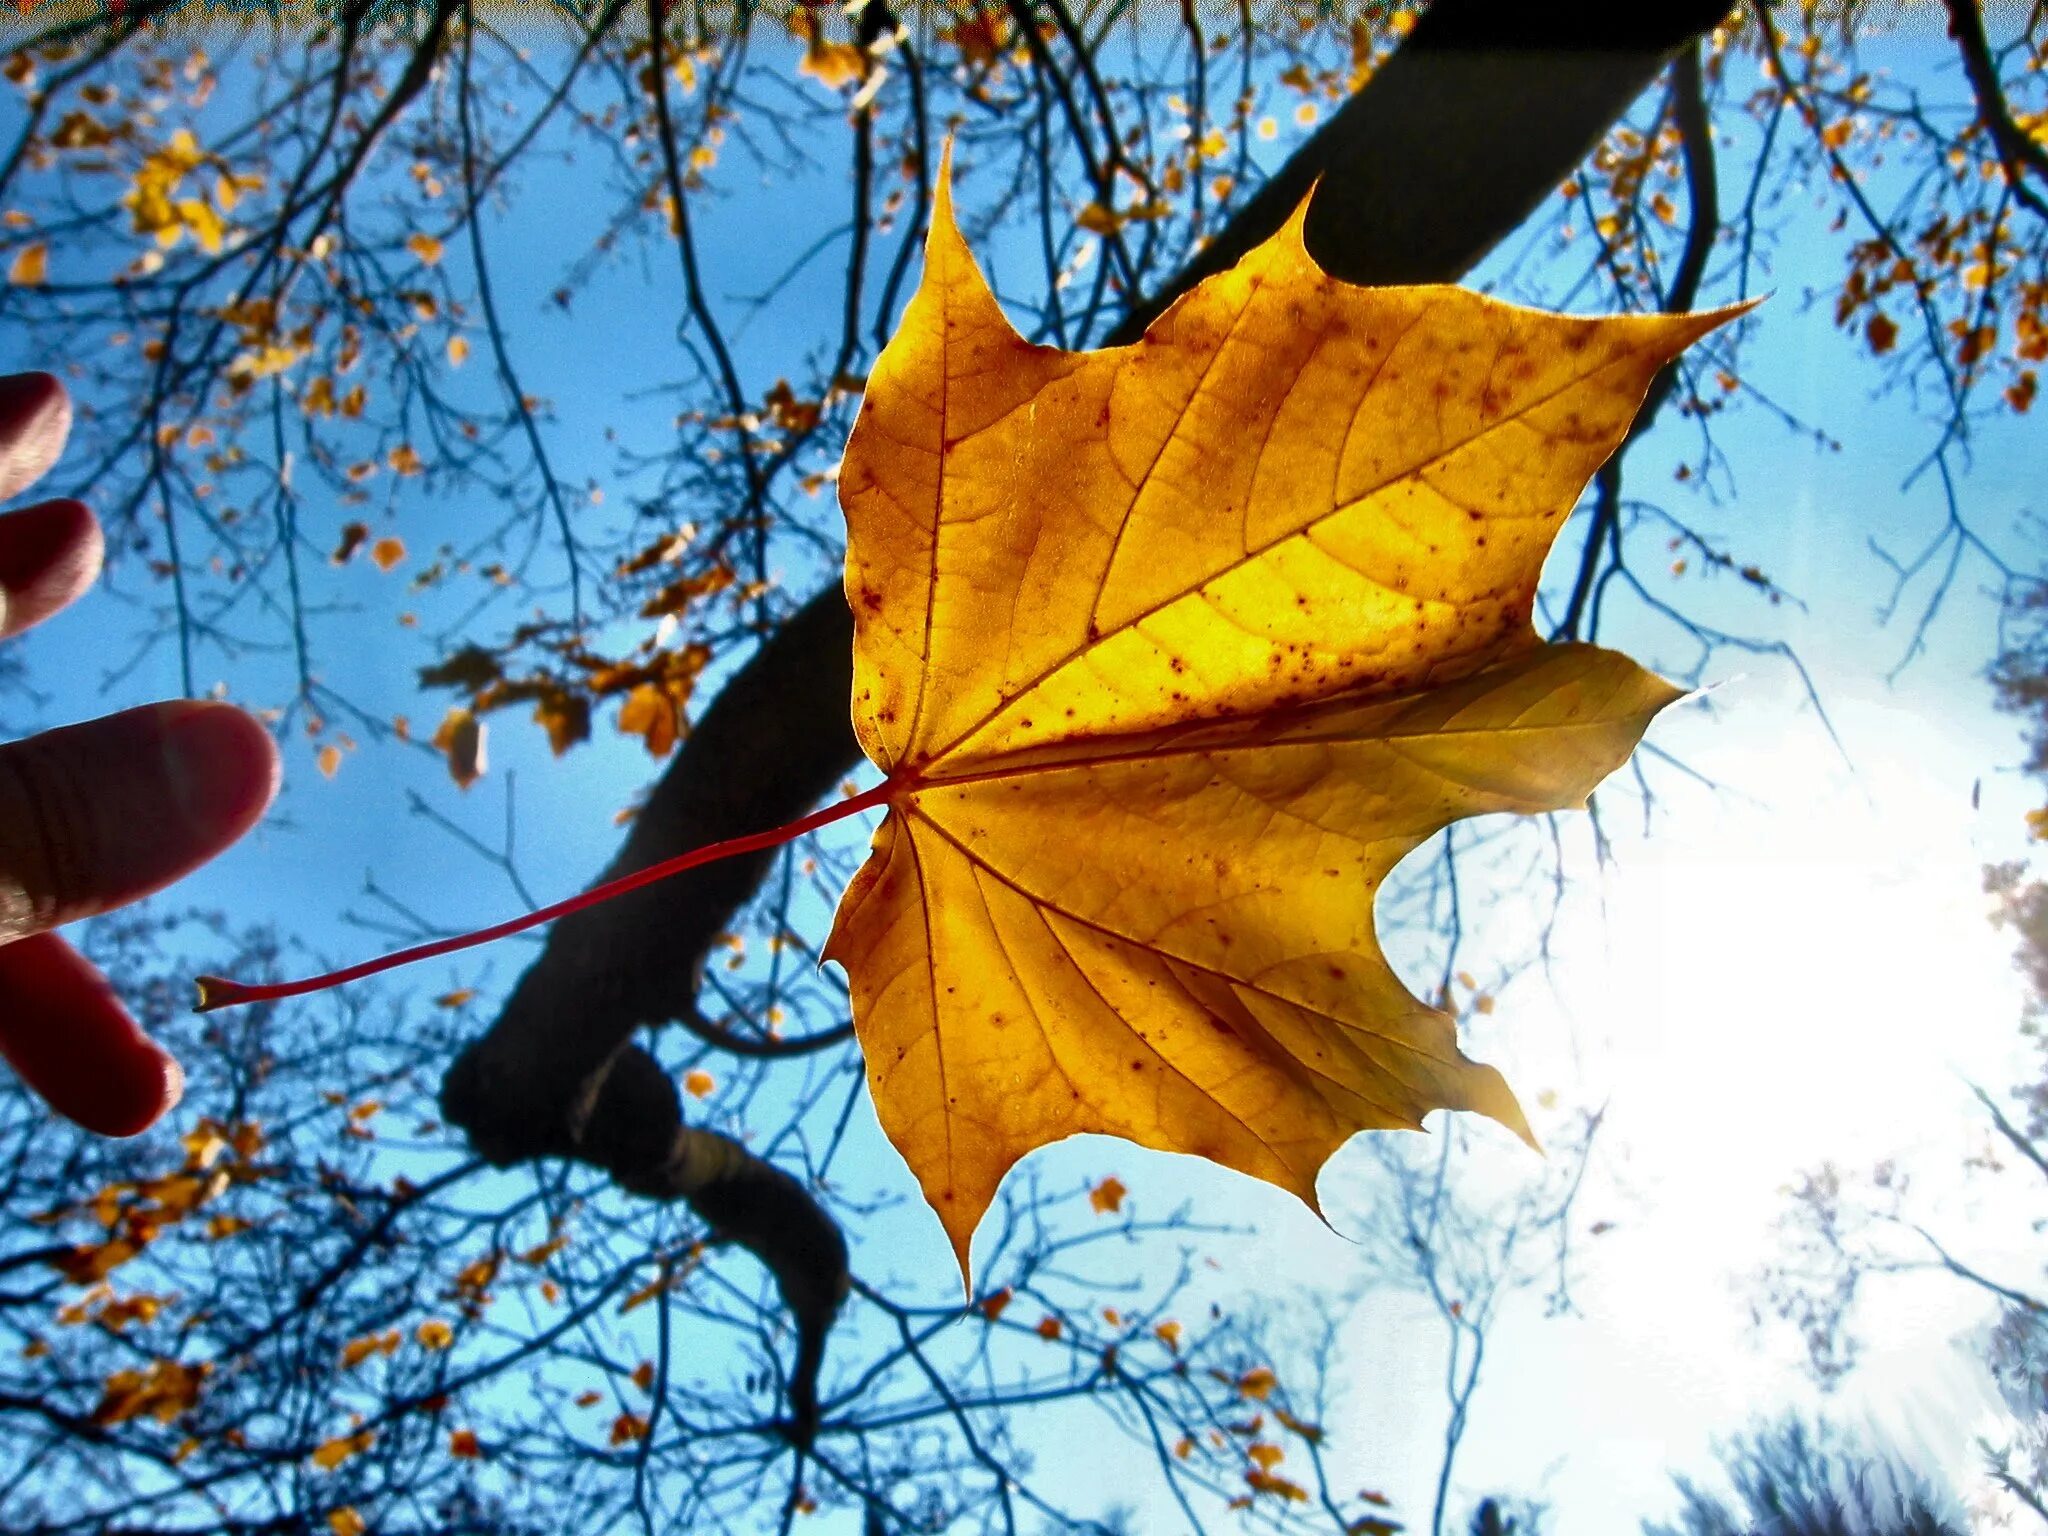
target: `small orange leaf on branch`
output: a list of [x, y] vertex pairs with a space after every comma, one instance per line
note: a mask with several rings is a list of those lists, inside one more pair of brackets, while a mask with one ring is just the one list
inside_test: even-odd
[[168, 1359], [157, 1359], [140, 1369], [123, 1369], [106, 1378], [103, 1395], [91, 1414], [94, 1424], [107, 1426], [146, 1416], [167, 1424], [196, 1406], [201, 1388], [213, 1368], [207, 1361], [191, 1365]]
[[375, 1433], [369, 1430], [360, 1430], [348, 1435], [332, 1437], [315, 1448], [310, 1459], [317, 1468], [323, 1471], [333, 1471], [354, 1456], [366, 1451], [374, 1443]]
[[431, 743], [446, 756], [451, 776], [460, 788], [466, 789], [487, 771], [486, 750], [487, 727], [468, 710], [456, 707], [447, 712]]
[[9, 265], [8, 281], [11, 285], [29, 287], [42, 285], [46, 280], [48, 248], [46, 242], [38, 241], [19, 248]]
[[1256, 1367], [1242, 1374], [1234, 1384], [1240, 1395], [1255, 1400], [1262, 1400], [1270, 1396], [1277, 1385], [1275, 1373], [1268, 1367]]
[[1244, 1481], [1257, 1492], [1274, 1496], [1289, 1502], [1307, 1502], [1309, 1495], [1303, 1488], [1287, 1479], [1254, 1467], [1246, 1472]]

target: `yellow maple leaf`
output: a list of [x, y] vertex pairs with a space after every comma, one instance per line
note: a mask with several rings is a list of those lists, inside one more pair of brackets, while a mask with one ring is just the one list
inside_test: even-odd
[[844, 895], [825, 954], [844, 965], [880, 1121], [915, 1173], [966, 1271], [970, 1237], [1007, 1170], [1032, 1149], [1084, 1131], [1202, 1156], [1279, 1185], [1316, 1208], [1315, 1175], [1359, 1129], [1416, 1127], [1433, 1108], [1473, 1109], [1529, 1136], [1506, 1081], [1459, 1051], [1452, 1018], [1410, 995], [1383, 957], [1373, 926], [1373, 896], [1400, 858], [1457, 817], [1578, 807], [1681, 691], [1604, 649], [1540, 643], [1530, 619], [1544, 555], [1594, 469], [1619, 445], [1656, 370], [1731, 314], [1578, 318], [1527, 310], [1452, 287], [1357, 288], [1323, 274], [1302, 244], [1303, 207], [1272, 239], [1180, 300], [1135, 345], [1083, 354], [1030, 345], [1009, 324], [955, 226], [942, 173], [919, 289], [873, 373], [842, 469], [859, 741], [888, 778], [872, 855]]
[[443, 244], [435, 237], [424, 232], [416, 232], [406, 238], [405, 247], [422, 263], [429, 266], [436, 265], [443, 255]]

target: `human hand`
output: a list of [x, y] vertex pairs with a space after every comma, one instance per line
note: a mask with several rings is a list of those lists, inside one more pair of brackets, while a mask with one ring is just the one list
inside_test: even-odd
[[[103, 977], [52, 929], [138, 899], [176, 880], [236, 840], [259, 818], [275, 793], [279, 768], [275, 748], [259, 721], [226, 704], [181, 700], [136, 708], [0, 746], [0, 1053], [56, 1111], [89, 1130], [112, 1136], [137, 1135], [177, 1102], [184, 1082], [176, 1061], [139, 1031]], [[0, 515], [0, 641], [42, 621], [81, 595], [99, 572], [104, 545], [94, 516], [77, 500], [52, 500]], [[49, 374], [0, 375], [0, 504], [16, 496], [48, 470], [63, 446], [72, 413], [63, 385]]]

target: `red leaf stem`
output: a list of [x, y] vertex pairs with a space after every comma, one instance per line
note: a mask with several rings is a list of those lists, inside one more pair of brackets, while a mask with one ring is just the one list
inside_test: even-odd
[[465, 934], [436, 940], [313, 977], [273, 984], [249, 984], [211, 975], [197, 976], [198, 1012], [313, 993], [418, 961], [495, 941], [700, 866], [783, 844], [831, 823], [887, 803], [899, 786], [892, 779], [776, 828], [712, 843], [673, 857], [520, 916]]

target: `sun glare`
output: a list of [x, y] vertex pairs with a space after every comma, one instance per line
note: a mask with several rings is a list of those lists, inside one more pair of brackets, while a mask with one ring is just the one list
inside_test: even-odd
[[1972, 1079], [1995, 1073], [2013, 1039], [2020, 999], [2007, 940], [1990, 927], [1968, 781], [1957, 782], [1928, 761], [1886, 756], [1859, 763], [1853, 778], [1825, 746], [1769, 749], [1773, 803], [1725, 805], [1666, 827], [1615, 865], [1606, 881], [1604, 936], [1574, 1005], [1613, 1047], [1617, 1106], [1642, 1157], [1707, 1208], [1736, 1206], [1819, 1160], [1863, 1165], [1953, 1133]]

